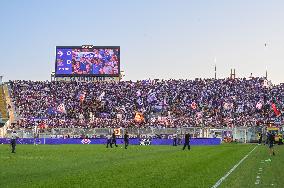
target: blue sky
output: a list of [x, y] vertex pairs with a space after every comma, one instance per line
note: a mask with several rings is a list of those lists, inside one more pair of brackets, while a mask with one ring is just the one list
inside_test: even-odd
[[[0, 1], [0, 58], [0, 74], [4, 75], [5, 80], [23, 79], [28, 80], [50, 80], [50, 72], [54, 70], [55, 56], [55, 46], [91, 44], [105, 46], [112, 45], [121, 46], [121, 70], [124, 70], [126, 75], [125, 80], [133, 80], [150, 78], [177, 79], [182, 78], [193, 79], [197, 77], [206, 78], [214, 77], [214, 60], [216, 57], [217, 77], [222, 78], [229, 76], [230, 68], [235, 68], [237, 77], [249, 77], [251, 72], [255, 76], [264, 76], [267, 69], [269, 78], [275, 83], [284, 82], [284, 77], [282, 73], [284, 69], [284, 1], [278, 0], [193, 0], [109, 0], [105, 1], [89, 0], [80, 1], [76, 0], [50, 0], [46, 1], [30, 0], [24, 1], [20, 0]], [[267, 47], [263, 46], [267, 42]]]

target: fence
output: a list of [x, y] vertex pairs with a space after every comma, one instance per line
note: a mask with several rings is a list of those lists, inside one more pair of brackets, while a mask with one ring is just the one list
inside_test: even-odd
[[[117, 129], [118, 133], [117, 137], [122, 139], [124, 134], [127, 130], [130, 137], [135, 138], [160, 138], [171, 139], [175, 133], [178, 137], [183, 138], [184, 133], [188, 133], [194, 138], [220, 138], [226, 142], [234, 141], [246, 143], [249, 142], [256, 142], [258, 138], [258, 133], [260, 132], [264, 133], [264, 129], [261, 127], [248, 127], [226, 128], [221, 129], [211, 128], [192, 127], [186, 128], [156, 128], [151, 127], [147, 128], [137, 128]], [[42, 130], [38, 133], [40, 138], [64, 138], [68, 137], [73, 138], [82, 138], [86, 137], [91, 138], [104, 138], [115, 130], [111, 128], [78, 129], [80, 128], [53, 128], [55, 129]], [[31, 129], [23, 129], [21, 130], [17, 130], [17, 134], [18, 134], [20, 138], [33, 138], [35, 134], [35, 130]], [[12, 130], [7, 130], [6, 138], [11, 134]]]

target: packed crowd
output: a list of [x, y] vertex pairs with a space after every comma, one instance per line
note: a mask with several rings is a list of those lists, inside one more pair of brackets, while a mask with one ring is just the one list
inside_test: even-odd
[[78, 49], [72, 51], [72, 74], [97, 74], [95, 75], [103, 74], [110, 75], [114, 74], [118, 74], [119, 70], [118, 66], [119, 64], [119, 53], [118, 49], [84, 49], [80, 50]]
[[[152, 126], [164, 128], [165, 127], [193, 127], [198, 126], [219, 127], [250, 126], [261, 125], [272, 118], [281, 120], [281, 110], [284, 103], [284, 85], [268, 86], [263, 78], [241, 79], [216, 79], [176, 80], [146, 80], [134, 82], [130, 81], [124, 81], [117, 83], [98, 82], [94, 83], [76, 82], [57, 82], [11, 81], [9, 82], [11, 94], [16, 112], [18, 113], [19, 119], [14, 126], [18, 127], [31, 128], [35, 125], [39, 125], [44, 128], [63, 127], [85, 128], [120, 127], [147, 127]], [[137, 118], [138, 113], [141, 115]]]

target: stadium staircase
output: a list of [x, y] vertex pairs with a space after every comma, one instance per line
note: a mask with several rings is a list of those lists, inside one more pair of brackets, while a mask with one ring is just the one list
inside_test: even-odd
[[5, 84], [3, 87], [5, 97], [6, 105], [6, 106], [10, 106], [9, 110], [8, 108], [8, 113], [9, 119], [11, 123], [15, 121], [16, 117], [15, 119], [16, 115], [16, 111], [14, 109], [14, 104], [13, 106], [12, 101], [10, 97], [8, 85]]
[[6, 105], [4, 92], [3, 87], [4, 86], [0, 85], [0, 137], [3, 137], [4, 135], [4, 128], [5, 130], [4, 126], [9, 119], [7, 110]]
[[14, 121], [15, 117], [13, 108], [9, 108], [8, 110], [7, 106], [12, 106], [11, 99], [9, 93], [8, 87], [5, 83], [4, 85], [0, 85], [0, 110], [1, 114], [0, 121], [0, 137], [1, 137], [5, 136], [7, 128], [9, 127], [10, 123]]
[[6, 98], [4, 93], [4, 89], [2, 85], [0, 87], [0, 110], [2, 117], [2, 119], [6, 119], [10, 118], [8, 116], [8, 112], [6, 106]]

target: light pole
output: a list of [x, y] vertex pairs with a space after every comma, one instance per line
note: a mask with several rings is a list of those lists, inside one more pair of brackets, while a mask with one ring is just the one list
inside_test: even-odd
[[214, 69], [214, 77], [216, 81], [217, 78], [217, 69], [216, 64], [217, 60], [215, 56], [214, 61], [215, 66]]

